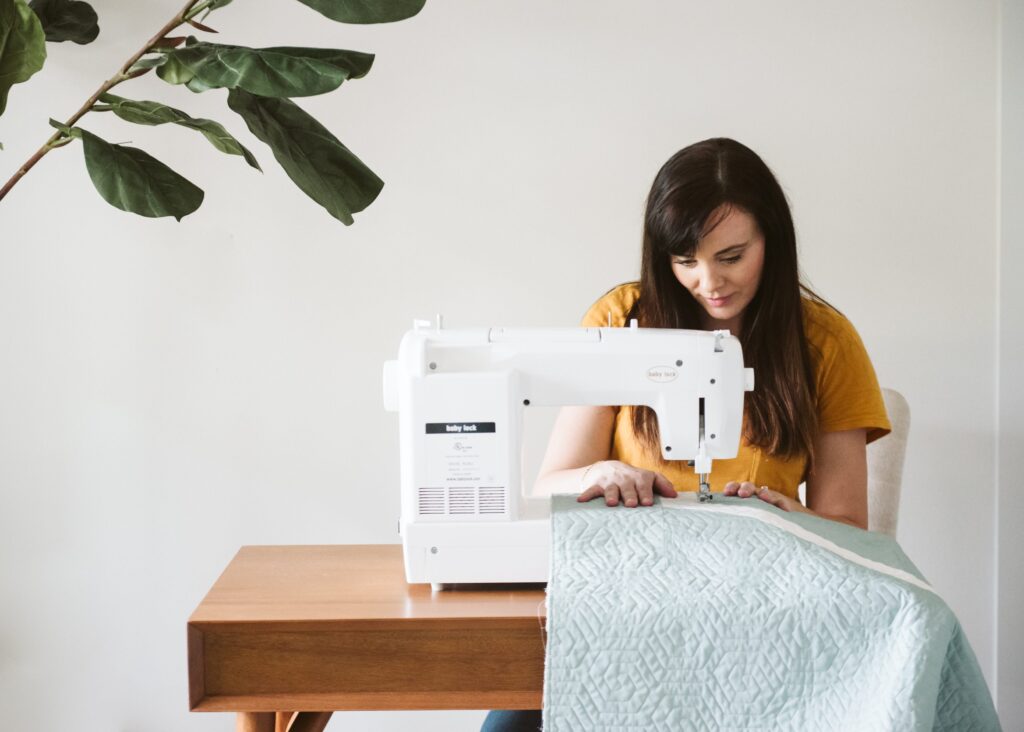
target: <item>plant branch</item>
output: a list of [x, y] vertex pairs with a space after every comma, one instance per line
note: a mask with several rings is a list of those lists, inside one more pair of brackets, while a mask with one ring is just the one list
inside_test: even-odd
[[213, 0], [202, 0], [184, 14], [183, 20], [186, 22], [193, 19], [201, 13], [208, 10], [213, 3]]
[[[65, 124], [70, 128], [83, 116], [89, 112], [102, 94], [129, 78], [128, 70], [144, 55], [175, 29], [186, 22], [197, 13], [205, 9], [211, 4], [213, 0], [188, 0], [182, 8], [151, 38], [121, 66], [118, 72], [100, 86]], [[17, 182], [50, 151], [65, 144], [61, 139], [65, 134], [57, 131], [30, 157], [0, 189], [0, 202]]]

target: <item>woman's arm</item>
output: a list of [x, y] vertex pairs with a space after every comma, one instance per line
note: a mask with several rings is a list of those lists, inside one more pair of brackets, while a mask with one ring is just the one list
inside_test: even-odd
[[609, 459], [611, 451], [611, 442], [615, 416], [615, 407], [567, 406], [560, 410], [552, 431], [534, 490], [536, 494], [547, 495], [562, 493], [578, 493], [581, 489], [581, 478], [585, 470], [596, 462]]
[[815, 464], [806, 481], [806, 496], [808, 508], [821, 516], [867, 529], [868, 517], [866, 435], [866, 429], [856, 429], [843, 431], [820, 433], [815, 443]]
[[749, 482], [729, 482], [724, 489], [724, 495], [745, 498], [755, 495], [783, 510], [811, 513], [867, 530], [867, 484], [866, 429], [820, 433], [815, 442], [816, 462], [806, 481], [807, 508], [797, 500], [766, 486], [758, 486]]
[[578, 500], [584, 502], [602, 496], [607, 506], [616, 506], [620, 501], [628, 508], [653, 505], [655, 494], [675, 498], [676, 492], [670, 481], [662, 474], [610, 459], [615, 417], [615, 407], [565, 407], [560, 412], [552, 433], [534, 492], [544, 494], [567, 493], [580, 493]]

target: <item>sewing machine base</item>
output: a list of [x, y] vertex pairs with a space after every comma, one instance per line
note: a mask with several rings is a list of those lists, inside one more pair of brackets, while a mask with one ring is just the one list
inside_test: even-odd
[[550, 520], [546, 518], [508, 522], [476, 523], [408, 523], [403, 528], [403, 538], [406, 578], [409, 583], [429, 583], [436, 589], [453, 584], [543, 583], [548, 581], [550, 556]]

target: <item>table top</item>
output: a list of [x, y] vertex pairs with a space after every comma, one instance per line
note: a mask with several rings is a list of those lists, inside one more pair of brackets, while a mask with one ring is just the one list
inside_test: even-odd
[[190, 618], [189, 623], [248, 622], [308, 622], [312, 621], [359, 622], [486, 619], [491, 618], [528, 619], [541, 623], [545, 616], [543, 585], [460, 585], [453, 589], [434, 592], [428, 584], [409, 585], [405, 580], [401, 545], [338, 545], [334, 546], [246, 546], [241, 548]]
[[351, 709], [536, 708], [540, 707], [544, 653], [545, 595], [542, 585], [463, 585], [435, 592], [428, 586], [405, 583], [401, 545], [350, 545], [342, 546], [249, 546], [241, 548], [188, 620], [190, 708], [201, 711], [323, 711]]

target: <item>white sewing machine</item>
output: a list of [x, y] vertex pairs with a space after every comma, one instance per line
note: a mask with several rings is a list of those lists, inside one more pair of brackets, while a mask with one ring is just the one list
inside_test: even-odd
[[707, 478], [713, 459], [736, 457], [741, 435], [744, 392], [753, 389], [753, 370], [744, 368], [740, 342], [727, 332], [638, 328], [635, 320], [626, 328], [484, 328], [444, 329], [439, 315], [436, 323], [418, 320], [402, 339], [397, 360], [384, 363], [384, 401], [386, 410], [400, 412], [401, 535], [408, 583], [430, 583], [437, 589], [446, 584], [546, 582], [549, 570], [550, 499], [525, 497], [521, 486], [522, 411], [533, 406], [596, 405], [647, 405], [656, 413], [664, 459], [692, 461], [701, 479], [700, 500], [711, 499]]

